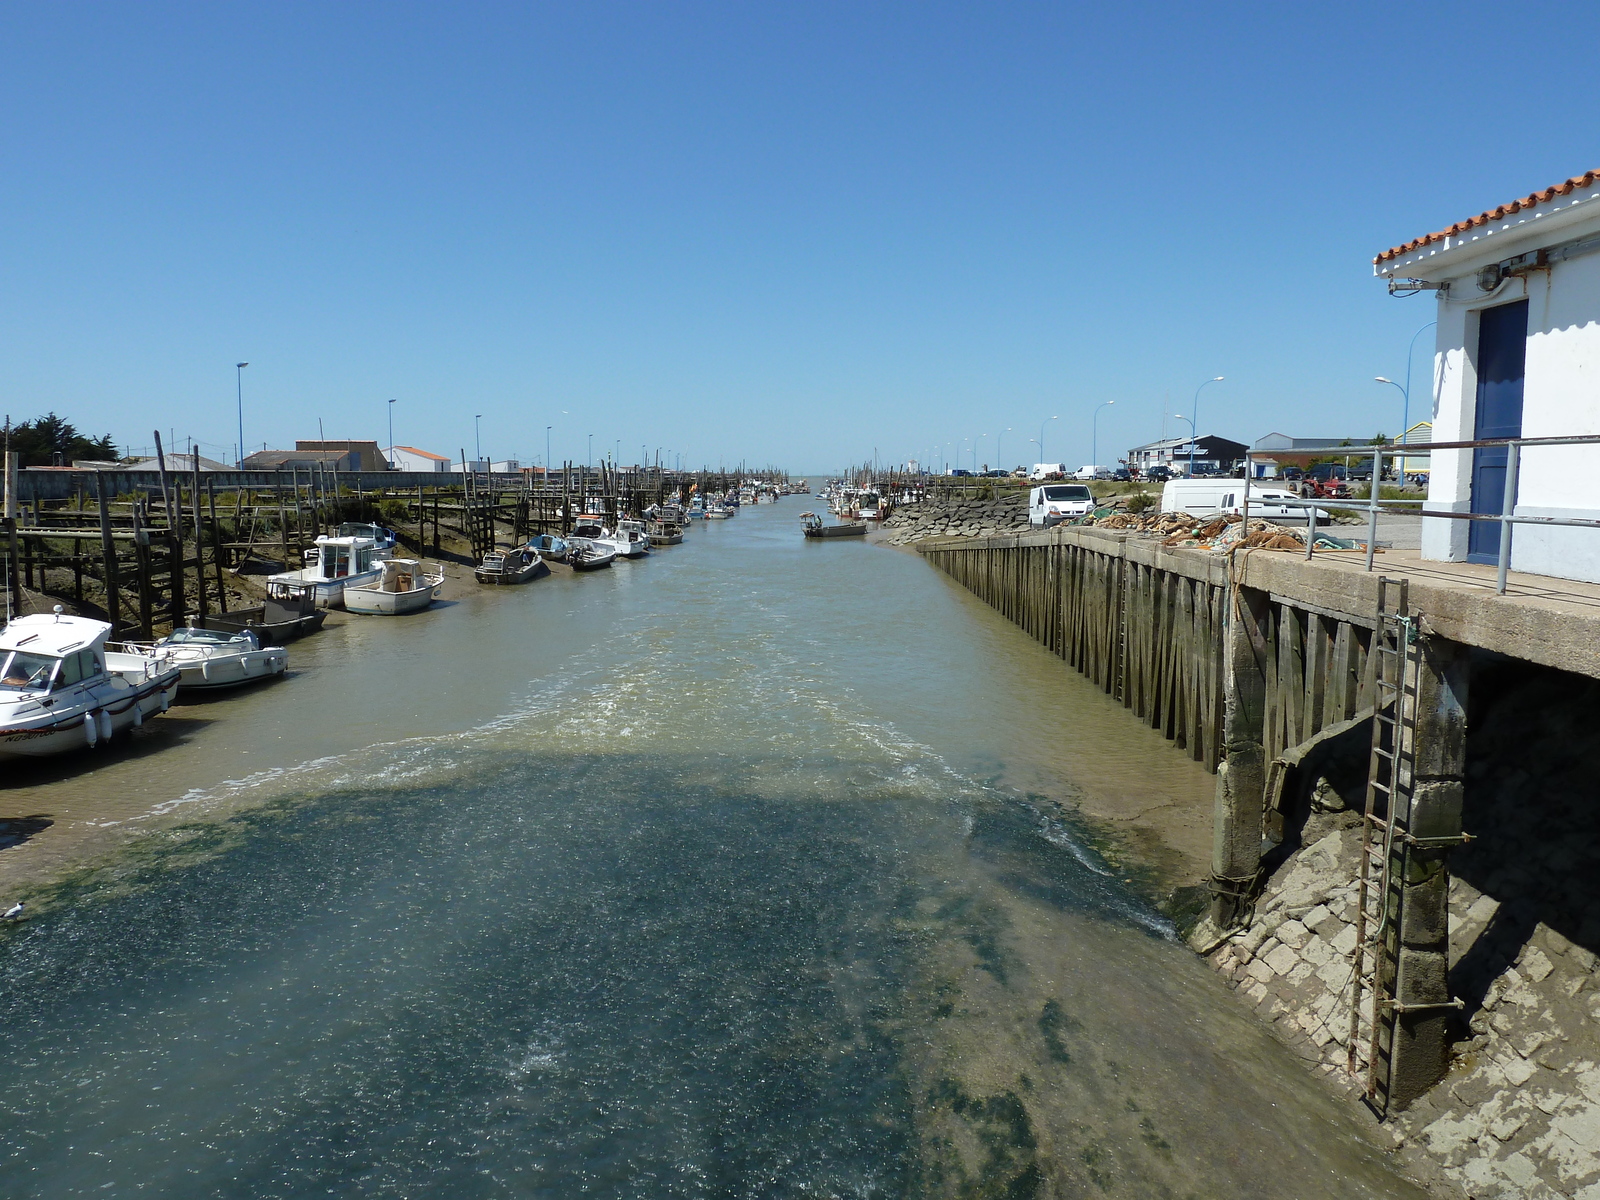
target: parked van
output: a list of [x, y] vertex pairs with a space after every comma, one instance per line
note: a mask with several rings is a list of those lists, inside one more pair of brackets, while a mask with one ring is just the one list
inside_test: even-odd
[[[1197, 478], [1169, 480], [1163, 487], [1161, 509], [1165, 512], [1181, 512], [1198, 517], [1207, 517], [1225, 513], [1242, 513], [1244, 481], [1230, 478]], [[1289, 489], [1252, 483], [1249, 491], [1251, 516], [1282, 523], [1306, 522], [1308, 509], [1302, 505], [1298, 496]], [[1332, 519], [1327, 510], [1317, 509], [1318, 522]]]
[[1034, 482], [1066, 477], [1070, 472], [1065, 463], [1035, 463], [1029, 472], [1028, 478]]
[[1107, 466], [1093, 465], [1086, 465], [1079, 468], [1074, 474], [1074, 478], [1082, 481], [1105, 480], [1111, 480], [1114, 476], [1113, 469]]
[[1095, 503], [1089, 488], [1083, 484], [1073, 483], [1054, 483], [1032, 488], [1029, 497], [1029, 525], [1037, 527], [1052, 526], [1065, 519], [1086, 515], [1094, 509]]

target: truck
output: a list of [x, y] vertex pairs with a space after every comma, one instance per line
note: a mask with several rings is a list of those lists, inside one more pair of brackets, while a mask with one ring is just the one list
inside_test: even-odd
[[1070, 472], [1065, 463], [1034, 463], [1028, 474], [1029, 480], [1037, 482], [1046, 480], [1066, 477]]

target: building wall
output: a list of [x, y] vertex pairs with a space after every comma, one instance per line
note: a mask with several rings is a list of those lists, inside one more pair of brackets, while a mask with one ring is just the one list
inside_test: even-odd
[[[1452, 280], [1452, 294], [1439, 304], [1433, 441], [1470, 440], [1474, 435], [1477, 378], [1474, 363], [1481, 310], [1527, 297], [1529, 301], [1529, 331], [1524, 392], [1523, 434], [1530, 437], [1600, 434], [1600, 252], [1554, 265], [1551, 269], [1508, 280], [1492, 297], [1482, 294], [1472, 274]], [[1535, 448], [1523, 452], [1516, 509], [1517, 514], [1600, 519], [1600, 445], [1575, 448]], [[1600, 530], [1519, 526], [1514, 530], [1512, 567], [1516, 570], [1600, 582]], [[1429, 506], [1465, 512], [1470, 506], [1471, 451], [1441, 451], [1433, 454]], [[1467, 556], [1467, 522], [1425, 519], [1421, 546], [1424, 557], [1460, 561]]]

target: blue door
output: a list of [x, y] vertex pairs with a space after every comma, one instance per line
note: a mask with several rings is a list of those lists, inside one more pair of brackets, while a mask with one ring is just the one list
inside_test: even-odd
[[[1528, 315], [1528, 300], [1487, 309], [1481, 312], [1477, 362], [1478, 376], [1473, 440], [1521, 436]], [[1473, 513], [1502, 513], [1508, 457], [1507, 447], [1492, 447], [1473, 450], [1470, 509]], [[1500, 525], [1475, 521], [1469, 523], [1469, 562], [1498, 562]]]

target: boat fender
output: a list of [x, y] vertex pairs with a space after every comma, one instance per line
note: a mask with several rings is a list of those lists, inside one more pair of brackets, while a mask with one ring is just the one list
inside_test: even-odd
[[211, 664], [209, 660], [204, 660], [201, 665], [201, 673], [204, 680], [209, 681], [211, 677]]
[[108, 710], [101, 709], [98, 715], [99, 737], [109, 742], [113, 736], [112, 717]]
[[132, 707], [133, 717], [132, 722], [134, 728], [142, 727], [143, 721], [143, 716], [142, 705], [136, 701]]
[[164, 713], [168, 711], [171, 703], [171, 689], [164, 687], [161, 691], [161, 711]]
[[87, 744], [91, 748], [96, 747], [98, 740], [98, 725], [96, 713], [90, 712], [85, 714], [83, 721]]

